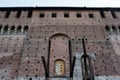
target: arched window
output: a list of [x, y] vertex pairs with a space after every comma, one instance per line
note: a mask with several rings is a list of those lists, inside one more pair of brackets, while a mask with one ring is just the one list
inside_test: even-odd
[[110, 27], [109, 26], [105, 26], [105, 28], [108, 34], [111, 34], [110, 29]]
[[15, 30], [15, 26], [11, 26], [10, 30], [10, 34], [14, 34]]
[[117, 34], [117, 29], [114, 25], [112, 26], [113, 32], [114, 35]]
[[19, 26], [17, 28], [17, 34], [21, 34], [21, 28], [23, 27]]
[[28, 31], [29, 27], [27, 26], [28, 25], [24, 26], [24, 33], [25, 35]]
[[5, 25], [4, 29], [4, 33], [2, 34], [7, 35], [8, 33], [8, 25]]
[[65, 62], [63, 60], [59, 59], [60, 60], [56, 60], [55, 63], [55, 67], [54, 72], [55, 70], [55, 75], [64, 75], [65, 73]]

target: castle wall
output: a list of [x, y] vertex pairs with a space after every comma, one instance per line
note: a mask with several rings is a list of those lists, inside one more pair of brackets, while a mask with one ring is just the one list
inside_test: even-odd
[[[7, 80], [11, 79], [26, 80], [37, 80], [41, 77], [41, 80], [45, 77], [45, 72], [43, 64], [41, 59], [41, 55], [45, 57], [46, 62], [50, 61], [50, 76], [54, 77], [54, 61], [57, 59], [61, 59], [65, 61], [66, 65], [66, 73], [64, 76], [69, 76], [69, 69], [70, 65], [69, 60], [69, 52], [68, 43], [63, 41], [63, 44], [61, 39], [65, 38], [66, 40], [66, 37], [58, 37], [62, 35], [57, 35], [57, 39], [55, 45], [53, 39], [53, 44], [51, 44], [50, 59], [48, 60], [49, 46], [49, 41], [53, 35], [60, 34], [66, 35], [68, 40], [68, 36], [71, 43], [72, 58], [77, 55], [81, 55], [82, 55], [83, 51], [82, 42], [82, 38], [86, 38], [86, 48], [87, 52], [89, 55], [93, 55], [95, 57], [92, 61], [93, 70], [95, 77], [96, 80], [104, 79], [107, 80], [107, 79], [118, 80], [119, 78], [120, 73], [120, 69], [119, 40], [119, 34], [109, 34], [105, 27], [106, 25], [110, 27], [111, 27], [111, 33], [114, 33], [114, 30], [118, 32], [119, 32], [120, 16], [118, 11], [115, 11], [117, 18], [113, 18], [111, 11], [104, 11], [105, 17], [107, 18], [101, 18], [101, 16], [99, 10], [33, 10], [32, 16], [29, 18], [27, 17], [29, 12], [26, 10], [22, 10], [21, 13], [20, 18], [16, 18], [17, 11], [11, 11], [9, 17], [5, 18], [6, 11], [0, 11], [0, 24], [1, 28], [0, 33], [1, 31], [0, 38], [0, 79]], [[76, 71], [81, 68], [81, 64], [79, 64], [79, 56], [78, 59], [76, 63], [74, 72], [75, 80], [79, 78], [81, 78], [82, 79], [78, 73], [83, 73], [80, 71]], [[52, 13], [54, 13], [58, 16], [52, 17]], [[113, 24], [117, 29], [118, 30], [112, 29]], [[70, 16], [65, 17], [64, 13], [68, 14]], [[57, 45], [57, 41], [62, 43], [58, 46]], [[76, 15], [76, 12], [80, 14], [78, 18]], [[57, 50], [52, 54], [51, 50]], [[44, 16], [40, 17], [40, 14], [44, 14]], [[13, 25], [16, 29], [11, 29], [12, 27]], [[61, 49], [57, 49], [62, 45]], [[119, 76], [116, 79], [115, 76]], [[7, 27], [4, 29], [5, 26], [9, 26]], [[66, 50], [63, 49], [64, 47]], [[63, 51], [61, 51], [62, 48]]]

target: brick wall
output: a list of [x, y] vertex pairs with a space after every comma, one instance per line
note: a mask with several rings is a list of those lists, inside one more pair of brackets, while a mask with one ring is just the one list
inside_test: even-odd
[[[50, 67], [49, 65], [50, 71], [50, 75], [53, 76], [54, 72], [54, 61], [57, 59], [62, 59], [66, 62], [65, 69], [66, 67], [66, 72], [65, 76], [69, 76], [69, 50], [67, 41], [70, 40], [71, 42], [72, 53], [72, 57], [76, 55], [76, 53], [82, 54], [83, 50], [81, 40], [83, 37], [86, 38], [87, 44], [86, 42], [86, 47], [88, 54], [94, 53], [95, 58], [96, 59], [92, 61], [93, 70], [95, 75], [98, 76], [111, 76], [120, 75], [120, 59], [119, 61], [120, 56], [113, 45], [112, 41], [110, 40], [109, 33], [108, 35], [105, 29], [106, 24], [107, 25], [111, 26], [113, 25], [118, 26], [120, 23], [120, 18], [114, 19], [113, 18], [109, 11], [105, 13], [107, 17], [106, 19], [101, 18], [99, 11], [93, 11], [87, 10], [89, 11], [70, 10], [64, 11], [66, 10], [48, 10], [40, 11], [35, 10], [34, 12], [33, 10], [33, 15], [31, 18], [27, 18], [27, 11], [22, 11], [21, 17], [19, 18], [14, 18], [16, 13], [16, 11], [12, 13], [9, 17], [10, 18], [4, 18], [3, 11], [0, 11], [0, 16], [1, 16], [0, 20], [0, 24], [3, 28], [5, 26], [3, 25], [8, 25], [10, 28], [12, 25], [16, 26], [20, 25], [23, 26], [28, 25], [29, 27], [28, 33], [23, 35], [0, 35], [0, 64], [0, 74], [1, 74], [0, 78], [9, 79], [20, 78], [18, 77], [25, 78], [30, 78], [43, 77], [45, 76], [45, 72], [41, 58], [41, 56], [45, 56], [46, 61], [48, 61], [49, 40], [52, 40], [51, 44], [50, 53], [50, 57], [49, 62], [50, 60]], [[57, 13], [57, 17], [52, 19], [51, 14], [52, 13]], [[45, 17], [40, 19], [39, 14], [40, 13], [44, 13]], [[69, 18], [64, 18], [64, 13], [69, 13]], [[76, 13], [81, 13], [81, 18], [76, 18]], [[92, 14], [90, 13], [94, 14], [94, 18], [89, 18], [88, 14]], [[56, 42], [59, 42], [58, 45], [62, 46], [59, 50]], [[62, 41], [63, 37], [65, 40], [65, 44], [63, 39], [63, 43]], [[118, 18], [119, 16], [119, 12], [115, 12], [118, 14]], [[55, 42], [54, 38], [57, 38]], [[63, 35], [58, 35], [56, 34], [61, 34]], [[52, 35], [57, 35], [55, 36], [55, 37]], [[54, 51], [56, 52], [52, 52], [52, 50]], [[62, 36], [65, 35], [67, 36]]]

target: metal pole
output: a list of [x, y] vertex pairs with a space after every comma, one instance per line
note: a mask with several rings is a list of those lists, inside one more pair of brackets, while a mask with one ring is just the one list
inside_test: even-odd
[[90, 71], [91, 77], [90, 75], [91, 80], [94, 80], [94, 76], [92, 67], [91, 62], [91, 60], [89, 56], [88, 57], [90, 69]]
[[49, 66], [50, 56], [50, 52], [51, 40], [49, 40], [48, 51], [48, 59], [47, 62], [48, 60], [47, 64], [48, 72], [49, 74]]
[[84, 38], [82, 38], [83, 50], [84, 56], [83, 54], [84, 61], [84, 65], [85, 69], [84, 67], [85, 71], [85, 76], [88, 76], [87, 64], [87, 60], [85, 59], [87, 59], [87, 55], [86, 50]]
[[44, 56], [40, 57], [42, 58], [43, 65], [45, 70], [45, 77], [48, 78], [49, 76], [48, 69], [46, 64], [45, 57]]
[[70, 78], [74, 77], [73, 76], [74, 69], [76, 57], [74, 55], [73, 59], [70, 72]]
[[[71, 41], [69, 39], [69, 56], [70, 68], [69, 66], [71, 72], [72, 66], [71, 68], [72, 64], [72, 54], [71, 45]], [[71, 77], [71, 73], [70, 71], [70, 75]]]

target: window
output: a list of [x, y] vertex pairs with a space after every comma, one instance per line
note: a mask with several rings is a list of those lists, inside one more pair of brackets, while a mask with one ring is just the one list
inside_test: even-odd
[[21, 28], [23, 27], [19, 26], [17, 28], [17, 34], [21, 34]]
[[110, 32], [110, 27], [109, 26], [105, 26], [105, 28], [108, 34], [112, 34]]
[[10, 30], [10, 34], [14, 34], [15, 28], [15, 26], [11, 26]]
[[81, 14], [79, 13], [76, 14], [77, 18], [81, 18]]
[[8, 33], [8, 26], [7, 24], [4, 28], [4, 34], [7, 35]]
[[25, 35], [28, 31], [29, 27], [27, 26], [28, 25], [24, 26], [24, 33]]
[[63, 60], [56, 60], [55, 63], [55, 74], [58, 75], [64, 75], [65, 71], [65, 64]]
[[28, 12], [28, 16], [26, 17], [31, 18], [32, 16], [32, 10], [29, 10]]
[[89, 18], [94, 18], [94, 15], [92, 14], [88, 14], [89, 16]]
[[0, 35], [1, 33], [2, 26], [0, 24]]
[[105, 26], [106, 31], [110, 31], [110, 27], [109, 26]]
[[66, 18], [69, 18], [69, 13], [64, 13], [64, 17]]
[[20, 18], [21, 15], [21, 11], [17, 11], [16, 18]]
[[52, 17], [54, 18], [58, 16], [57, 15], [56, 13], [52, 13]]
[[115, 12], [113, 11], [111, 11], [111, 12], [113, 18], [117, 18], [117, 16]]
[[100, 14], [102, 18], [106, 18], [104, 12], [105, 11], [100, 11]]
[[32, 80], [32, 78], [29, 78], [29, 80]]
[[112, 26], [113, 34], [117, 34], [117, 29], [114, 25]]
[[10, 13], [9, 9], [7, 12], [6, 10], [5, 18], [8, 18], [10, 14]]
[[44, 13], [40, 13], [39, 17], [42, 18], [44, 18]]
[[118, 28], [120, 32], [120, 24], [118, 27]]

